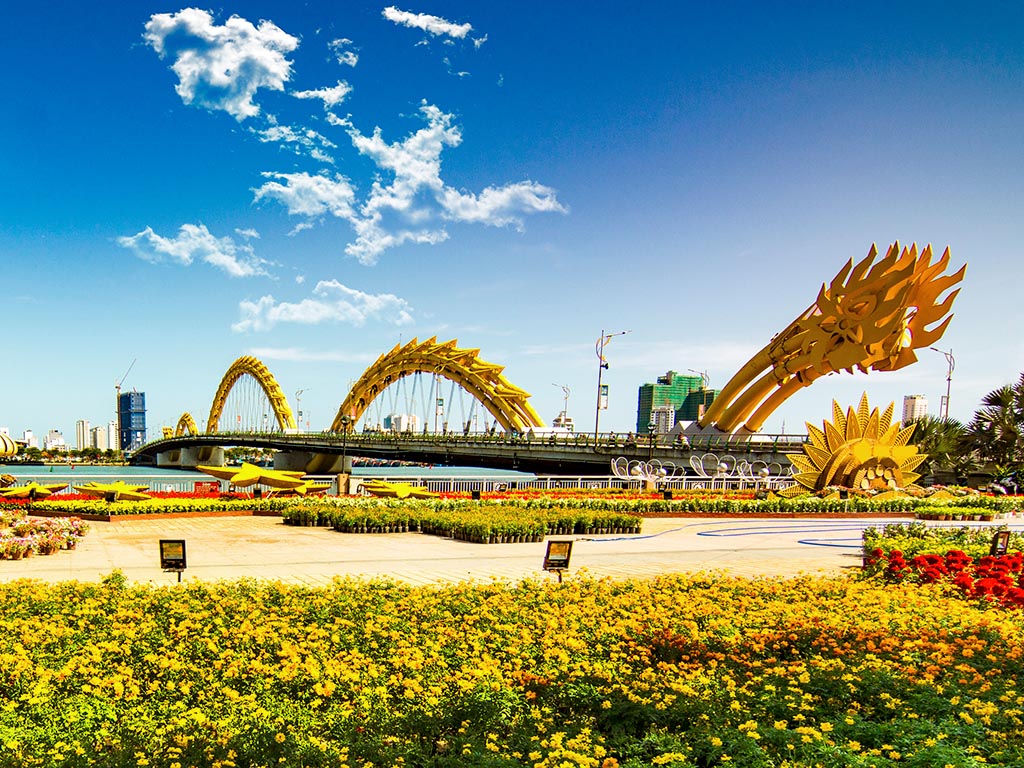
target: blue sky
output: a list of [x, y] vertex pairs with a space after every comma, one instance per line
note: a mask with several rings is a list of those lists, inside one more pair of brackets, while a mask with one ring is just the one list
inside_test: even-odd
[[[204, 419], [220, 378], [235, 358], [252, 353], [264, 361], [293, 403], [297, 390], [311, 428], [326, 428], [351, 385], [380, 353], [415, 337], [453, 339], [499, 364], [549, 423], [570, 388], [569, 411], [583, 430], [593, 428], [597, 372], [594, 344], [601, 331], [631, 330], [608, 346], [610, 405], [602, 429], [634, 428], [638, 387], [670, 369], [704, 371], [719, 389], [748, 358], [805, 309], [846, 260], [895, 241], [951, 247], [954, 267], [970, 265], [941, 347], [955, 354], [950, 415], [967, 421], [985, 392], [1015, 381], [1024, 366], [1020, 286], [1024, 148], [1024, 10], [1018, 3], [640, 3], [241, 3], [205, 7], [141, 2], [126, 4], [21, 4], [9, 9], [0, 65], [7, 74], [0, 130], [0, 255], [6, 314], [0, 420], [14, 434], [59, 428], [72, 443], [77, 418], [100, 424], [113, 417], [114, 385], [132, 364], [124, 386], [146, 392], [151, 429], [174, 424], [184, 410]], [[934, 414], [945, 391], [946, 359], [924, 350], [918, 363], [895, 373], [829, 376], [791, 398], [767, 422], [765, 431], [798, 431], [829, 416], [831, 398], [853, 405], [863, 390], [881, 406], [915, 392], [927, 395]]]

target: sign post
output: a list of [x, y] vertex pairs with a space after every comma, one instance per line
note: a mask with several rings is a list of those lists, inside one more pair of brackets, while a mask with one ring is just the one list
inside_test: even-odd
[[1009, 529], [996, 532], [993, 536], [990, 548], [990, 555], [995, 556], [1005, 555], [1008, 550], [1010, 535]]
[[562, 575], [563, 571], [568, 570], [571, 554], [572, 544], [572, 540], [552, 540], [548, 542], [543, 565], [544, 570], [557, 573], [559, 583], [562, 583]]
[[181, 583], [181, 575], [187, 566], [186, 561], [186, 551], [185, 540], [169, 540], [161, 539], [159, 543], [160, 547], [160, 557], [161, 567], [164, 572], [177, 572], [177, 581]]

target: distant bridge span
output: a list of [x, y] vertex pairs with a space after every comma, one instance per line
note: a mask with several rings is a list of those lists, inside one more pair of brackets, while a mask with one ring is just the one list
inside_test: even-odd
[[[784, 455], [798, 450], [804, 436], [751, 435], [732, 437], [719, 434], [692, 438], [688, 448], [670, 444], [651, 444], [648, 435], [629, 443], [612, 435], [575, 434], [555, 436], [543, 435], [544, 423], [528, 402], [530, 395], [504, 378], [503, 367], [480, 359], [478, 349], [459, 348], [455, 340], [439, 343], [435, 336], [421, 343], [416, 338], [381, 355], [362, 375], [340, 406], [329, 430], [320, 433], [300, 432], [286, 397], [269, 369], [255, 357], [243, 356], [233, 362], [218, 385], [204, 431], [198, 429], [194, 417], [184, 412], [174, 429], [165, 428], [163, 438], [144, 445], [131, 456], [132, 463], [182, 467], [222, 463], [224, 447], [251, 447], [277, 450], [276, 466], [324, 474], [349, 471], [352, 455], [383, 459], [519, 470], [543, 473], [608, 474], [612, 461], [620, 457], [639, 460], [657, 459], [683, 468], [709, 454], [729, 456], [735, 466], [736, 461], [765, 461], [790, 466]], [[462, 430], [429, 433], [357, 431], [355, 425], [382, 391], [412, 373], [427, 373], [456, 383], [493, 417], [496, 429], [472, 434], [467, 423]], [[223, 428], [226, 405], [243, 380], [259, 396], [262, 425], [252, 424], [247, 428]]]
[[217, 447], [240, 446], [273, 449], [285, 455], [321, 457], [319, 466], [306, 466], [310, 473], [327, 473], [347, 468], [353, 455], [389, 460], [402, 460], [428, 464], [484, 467], [548, 474], [609, 474], [612, 462], [617, 458], [645, 461], [653, 459], [685, 469], [691, 466], [691, 457], [698, 461], [712, 454], [719, 461], [727, 457], [734, 467], [739, 461], [776, 463], [789, 470], [788, 454], [800, 451], [805, 436], [761, 435], [736, 437], [712, 436], [692, 438], [689, 446], [681, 446], [663, 437], [662, 442], [651, 445], [647, 437], [631, 442], [610, 434], [601, 435], [597, 441], [589, 434], [531, 439], [506, 435], [419, 435], [408, 433], [296, 433], [225, 433], [175, 436], [148, 443], [133, 454], [132, 462], [138, 464], [159, 464], [161, 456], [199, 454]]

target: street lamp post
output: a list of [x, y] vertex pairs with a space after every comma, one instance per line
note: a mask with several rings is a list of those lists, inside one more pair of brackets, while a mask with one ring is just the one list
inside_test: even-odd
[[594, 434], [596, 446], [599, 436], [599, 421], [602, 402], [602, 377], [603, 371], [609, 367], [607, 362], [604, 357], [604, 351], [605, 347], [613, 337], [624, 335], [630, 333], [628, 330], [606, 335], [602, 329], [601, 335], [597, 341], [595, 350], [599, 361], [597, 385], [597, 398], [595, 416], [595, 427]]
[[955, 365], [955, 360], [951, 350], [947, 351], [942, 350], [935, 347], [928, 347], [933, 351], [935, 351], [943, 355], [946, 359], [948, 367], [946, 380], [947, 382], [946, 394], [943, 403], [942, 412], [943, 410], [943, 418], [948, 421], [949, 417], [949, 408], [951, 389], [951, 381], [952, 375]]
[[649, 456], [648, 463], [650, 464], [653, 459], [653, 452], [657, 429], [657, 425], [653, 419], [648, 423], [649, 439]]
[[299, 433], [303, 431], [302, 426], [302, 418], [303, 414], [301, 408], [301, 396], [307, 389], [300, 389], [295, 392], [296, 400], [297, 424]]
[[341, 464], [342, 473], [348, 474], [349, 470], [347, 466], [347, 436], [353, 420], [349, 415], [342, 415], [341, 420], [343, 442], [342, 465]]

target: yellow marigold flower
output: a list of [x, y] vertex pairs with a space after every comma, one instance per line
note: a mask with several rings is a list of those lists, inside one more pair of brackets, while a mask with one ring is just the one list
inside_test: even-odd
[[819, 724], [820, 731], [825, 732], [829, 732], [833, 730], [832, 723], [824, 722]]
[[711, 745], [717, 747], [721, 747], [723, 743], [719, 737], [715, 736], [710, 739]]
[[278, 743], [283, 743], [286, 739], [285, 733], [280, 732], [275, 733], [275, 741]]

